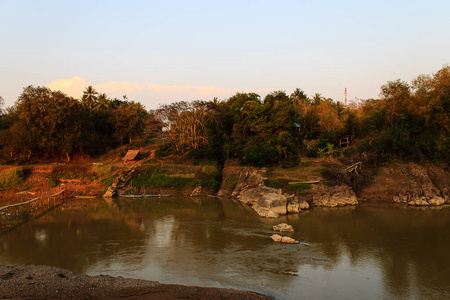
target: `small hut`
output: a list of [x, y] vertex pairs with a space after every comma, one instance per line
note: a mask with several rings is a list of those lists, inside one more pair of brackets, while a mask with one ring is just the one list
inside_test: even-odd
[[132, 162], [140, 159], [141, 155], [139, 150], [129, 150], [125, 156], [123, 157], [123, 161], [126, 162]]

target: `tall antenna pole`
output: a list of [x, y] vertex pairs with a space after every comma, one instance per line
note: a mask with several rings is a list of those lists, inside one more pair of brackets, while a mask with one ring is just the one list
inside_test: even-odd
[[347, 106], [347, 89], [345, 86], [345, 93], [344, 91], [345, 99], [345, 106]]

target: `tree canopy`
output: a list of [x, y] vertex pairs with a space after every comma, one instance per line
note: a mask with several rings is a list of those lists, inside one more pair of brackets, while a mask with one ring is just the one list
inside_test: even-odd
[[217, 160], [220, 164], [231, 159], [247, 165], [264, 166], [277, 163], [288, 166], [298, 163], [301, 156], [335, 155], [342, 139], [353, 140], [354, 151], [375, 153], [382, 159], [394, 157], [416, 160], [450, 161], [450, 66], [446, 66], [432, 75], [421, 75], [409, 82], [398, 79], [381, 86], [380, 99], [368, 99], [346, 106], [342, 103], [316, 93], [311, 97], [298, 87], [289, 95], [282, 91], [275, 91], [262, 98], [256, 93], [238, 93], [222, 101], [215, 98], [209, 101], [183, 101], [163, 105], [150, 113], [138, 102], [108, 98], [106, 94], [97, 92], [92, 86], [87, 87], [80, 99], [75, 99], [57, 91], [52, 91], [44, 87], [27, 86], [13, 107], [6, 110], [0, 105], [0, 144], [1, 156], [18, 161], [24, 161], [35, 155], [71, 157], [76, 151], [96, 155], [127, 143], [133, 143], [149, 134], [160, 132], [168, 139], [160, 154], [177, 153], [181, 155], [190, 154], [202, 159]]

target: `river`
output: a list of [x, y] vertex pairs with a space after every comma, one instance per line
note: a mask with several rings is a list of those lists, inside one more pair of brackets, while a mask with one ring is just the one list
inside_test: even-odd
[[[70, 200], [42, 216], [24, 223], [0, 235], [0, 265], [42, 264], [55, 266], [90, 275], [104, 274], [152, 280], [169, 283], [252, 290], [283, 299], [450, 299], [450, 207], [432, 208], [411, 208], [389, 204], [364, 204], [350, 208], [315, 208], [308, 211], [275, 219], [261, 219], [248, 207], [228, 199], [175, 197], [139, 199], [121, 198], [107, 202], [102, 199]], [[296, 231], [288, 235], [300, 241], [298, 245], [277, 244], [271, 240], [272, 226], [282, 222], [292, 224]]]

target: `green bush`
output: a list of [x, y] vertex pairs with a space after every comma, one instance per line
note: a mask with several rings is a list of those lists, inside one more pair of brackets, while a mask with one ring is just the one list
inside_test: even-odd
[[27, 176], [28, 170], [27, 170], [22, 167], [18, 167], [18, 168], [13, 169], [0, 173], [0, 188], [5, 189], [6, 189], [17, 186], [24, 182]]
[[251, 165], [257, 167], [263, 167], [272, 164], [278, 160], [279, 155], [278, 151], [274, 147], [260, 143], [252, 143], [243, 150], [243, 155], [240, 159], [241, 163], [245, 165]]

